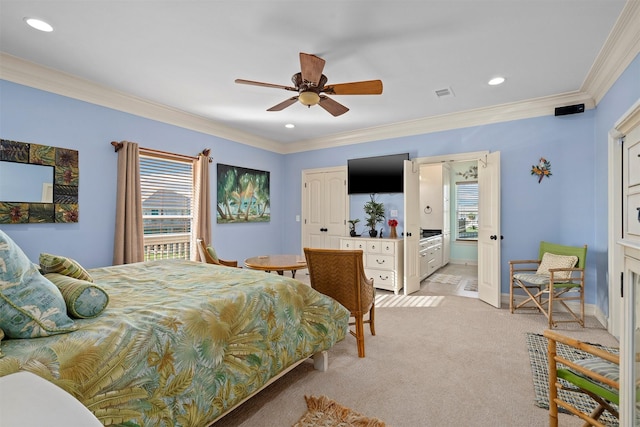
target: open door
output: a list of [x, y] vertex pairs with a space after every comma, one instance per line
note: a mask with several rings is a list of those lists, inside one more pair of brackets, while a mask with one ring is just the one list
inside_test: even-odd
[[419, 204], [419, 187], [419, 166], [412, 161], [406, 160], [404, 162], [404, 288], [404, 295], [408, 295], [420, 290], [419, 253], [420, 225]]
[[501, 246], [500, 213], [500, 152], [489, 153], [484, 159], [479, 159], [478, 176], [479, 197], [478, 216], [478, 293], [481, 300], [499, 309], [501, 305]]

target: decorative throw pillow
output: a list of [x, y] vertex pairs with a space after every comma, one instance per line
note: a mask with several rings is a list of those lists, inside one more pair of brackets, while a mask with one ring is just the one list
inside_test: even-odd
[[40, 337], [63, 333], [76, 329], [73, 320], [67, 316], [65, 302], [58, 288], [39, 272], [36, 265], [32, 263], [20, 248], [0, 229], [0, 327], [8, 338], [25, 338]]
[[[578, 256], [570, 256], [558, 255], [550, 253], [544, 253], [540, 264], [537, 270], [536, 274], [550, 275], [549, 269], [560, 268], [571, 268], [575, 266], [578, 261]], [[571, 278], [571, 272], [567, 271], [568, 272], [559, 272], [554, 274], [554, 279], [567, 280]]]
[[207, 246], [207, 251], [212, 258], [217, 262], [219, 262], [219, 259], [215, 250], [212, 246]]
[[93, 280], [89, 273], [76, 261], [66, 257], [45, 253], [41, 253], [39, 258], [40, 266], [43, 274], [52, 273], [57, 273], [78, 279], [93, 282]]
[[71, 317], [78, 318], [90, 318], [98, 316], [106, 308], [109, 301], [108, 294], [100, 287], [90, 282], [63, 275], [58, 273], [49, 273], [44, 276], [55, 284], [61, 292], [67, 307], [67, 312]]

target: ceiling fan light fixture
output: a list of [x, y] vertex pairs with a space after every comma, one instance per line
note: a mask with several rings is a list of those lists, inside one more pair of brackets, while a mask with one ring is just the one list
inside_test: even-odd
[[320, 100], [320, 96], [315, 92], [311, 91], [304, 91], [299, 94], [299, 100], [303, 105], [310, 106], [318, 104]]

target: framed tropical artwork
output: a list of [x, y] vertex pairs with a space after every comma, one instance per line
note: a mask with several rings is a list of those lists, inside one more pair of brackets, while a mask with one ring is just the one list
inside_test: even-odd
[[217, 196], [216, 219], [219, 224], [233, 223], [270, 222], [270, 172], [222, 164], [217, 164]]

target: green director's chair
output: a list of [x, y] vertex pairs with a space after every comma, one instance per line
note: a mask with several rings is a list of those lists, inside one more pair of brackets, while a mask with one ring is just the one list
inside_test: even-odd
[[[528, 260], [513, 260], [509, 262], [510, 268], [510, 313], [523, 308], [536, 309], [543, 313], [548, 319], [549, 328], [556, 327], [558, 323], [571, 322], [577, 322], [584, 328], [584, 305], [585, 267], [587, 251], [587, 244], [581, 247], [567, 246], [542, 241], [539, 247], [538, 259]], [[554, 303], [558, 303], [555, 308], [563, 308], [570, 318], [561, 320], [553, 319]], [[516, 290], [524, 291], [525, 300], [516, 304], [515, 300]], [[576, 307], [572, 308], [566, 303], [570, 301], [579, 301], [579, 314], [576, 314]]]

